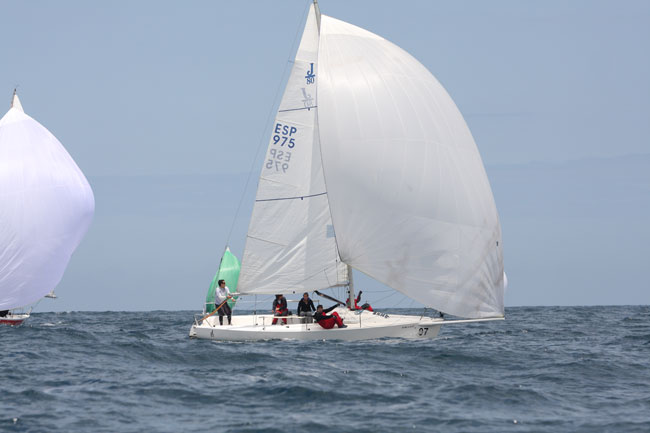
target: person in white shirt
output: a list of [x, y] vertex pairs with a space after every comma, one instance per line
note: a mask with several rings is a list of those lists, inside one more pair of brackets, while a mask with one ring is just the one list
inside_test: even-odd
[[226, 301], [233, 298], [230, 296], [228, 287], [226, 285], [225, 280], [222, 279], [218, 281], [218, 286], [215, 293], [216, 297], [215, 307], [218, 308], [223, 302], [223, 305], [218, 311], [220, 325], [223, 325], [223, 316], [227, 314], [228, 320], [228, 325], [231, 325], [231, 320], [232, 312], [230, 307]]

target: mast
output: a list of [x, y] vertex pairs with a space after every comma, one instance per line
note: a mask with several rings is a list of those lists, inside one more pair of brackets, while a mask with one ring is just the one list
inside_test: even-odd
[[349, 283], [348, 284], [348, 302], [347, 302], [349, 310], [353, 310], [354, 304], [355, 306], [354, 301], [356, 297], [355, 294], [353, 278], [352, 270], [351, 266], [347, 265], [348, 279]]
[[[348, 265], [347, 264], [348, 288], [348, 297], [347, 306], [351, 311], [355, 305], [354, 300], [356, 298], [353, 279], [352, 268]], [[321, 23], [321, 14], [318, 2], [318, 0], [313, 0], [314, 10], [316, 18], [318, 32], [320, 37]]]
[[[347, 306], [351, 311], [355, 305], [354, 300], [356, 297], [354, 287], [353, 276], [352, 271], [352, 267], [346, 264], [347, 268], [348, 284], [348, 299]], [[321, 23], [321, 12], [319, 7], [318, 0], [313, 0], [314, 9], [319, 37], [320, 37]], [[318, 114], [315, 115], [318, 116]]]
[[[347, 268], [348, 284], [348, 300], [347, 305], [350, 310], [352, 310], [354, 303], [355, 295], [353, 279], [352, 272], [352, 268], [346, 264]], [[313, 0], [314, 9], [319, 37], [320, 37], [321, 21], [321, 12], [319, 7], [318, 0]]]

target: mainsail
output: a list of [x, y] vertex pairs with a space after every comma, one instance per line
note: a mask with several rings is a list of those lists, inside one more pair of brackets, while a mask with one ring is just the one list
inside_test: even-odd
[[87, 231], [94, 213], [94, 199], [92, 191], [84, 175], [58, 140], [45, 128], [32, 118], [24, 113], [18, 97], [14, 95], [12, 107], [0, 121], [0, 310], [9, 309], [25, 306], [38, 300], [54, 289], [61, 279], [73, 252]]
[[319, 53], [319, 124], [324, 170], [340, 255], [343, 261], [358, 270], [426, 305], [458, 316], [476, 318], [503, 315], [503, 261], [500, 224], [490, 186], [473, 138], [461, 114], [443, 87], [425, 67], [401, 48], [368, 31], [333, 18], [322, 16]]
[[323, 173], [318, 135], [316, 86], [318, 81], [317, 75], [318, 25], [313, 4], [310, 9], [305, 28], [283, 97], [272, 129], [272, 133], [261, 174], [243, 256], [239, 289], [240, 293], [285, 293], [318, 289], [347, 284], [347, 266], [340, 261], [336, 245]]

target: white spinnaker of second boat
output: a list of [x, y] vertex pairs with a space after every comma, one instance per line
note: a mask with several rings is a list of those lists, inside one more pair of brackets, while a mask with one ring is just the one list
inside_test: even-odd
[[12, 107], [0, 121], [0, 310], [22, 307], [37, 301], [54, 289], [61, 279], [73, 252], [80, 242], [90, 225], [94, 211], [94, 198], [91, 188], [80, 169], [59, 141], [42, 125], [24, 113], [18, 97], [14, 96]]

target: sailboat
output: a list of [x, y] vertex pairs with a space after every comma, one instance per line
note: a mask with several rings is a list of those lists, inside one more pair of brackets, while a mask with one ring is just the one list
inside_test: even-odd
[[387, 337], [434, 339], [443, 325], [504, 319], [504, 271], [500, 224], [492, 192], [476, 144], [459, 110], [442, 86], [428, 70], [407, 52], [376, 34], [342, 21], [321, 14], [316, 0], [310, 8], [296, 57], [276, 116], [261, 173], [243, 255], [237, 291], [242, 295], [291, 294], [344, 286], [349, 292], [349, 301], [355, 298], [352, 269], [359, 271], [426, 306], [459, 318], [450, 320], [440, 317], [402, 315], [351, 309], [350, 305], [335, 308], [348, 327], [326, 329], [301, 317], [289, 316], [287, 325], [272, 325], [272, 315], [234, 315], [232, 326], [219, 326], [215, 317], [195, 318], [189, 337], [222, 340], [296, 339], [303, 340], [332, 339], [357, 340]]
[[24, 308], [45, 297], [56, 297], [53, 290], [61, 280], [72, 254], [84, 236], [91, 222], [94, 211], [94, 199], [91, 187], [81, 171], [62, 145], [46, 128], [25, 113], [15, 90], [10, 109], [0, 120], [0, 324], [19, 325], [29, 317], [30, 312], [19, 314], [11, 310]]

